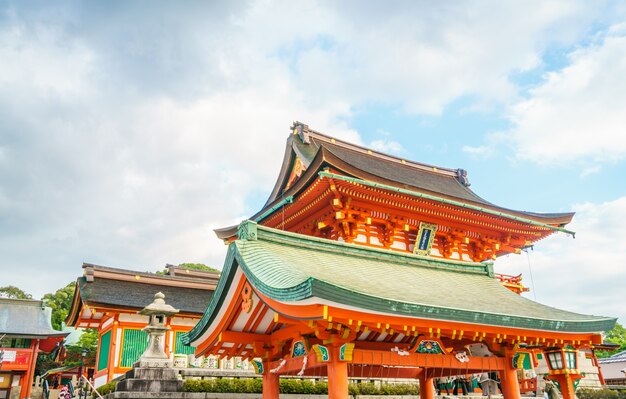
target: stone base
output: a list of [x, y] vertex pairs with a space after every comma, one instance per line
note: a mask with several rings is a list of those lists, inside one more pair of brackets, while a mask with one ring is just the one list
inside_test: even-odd
[[173, 392], [182, 392], [183, 385], [183, 381], [178, 379], [178, 370], [171, 368], [155, 368], [137, 367], [127, 372], [122, 380], [116, 384], [116, 392], [122, 392], [135, 393], [139, 392], [144, 393]]
[[126, 379], [119, 382], [116, 387], [116, 391], [125, 392], [140, 392], [144, 393], [149, 392], [182, 392], [183, 382], [176, 380], [154, 380], [132, 379]]

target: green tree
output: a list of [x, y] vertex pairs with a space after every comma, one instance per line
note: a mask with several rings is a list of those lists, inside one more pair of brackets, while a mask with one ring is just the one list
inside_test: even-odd
[[596, 351], [596, 356], [599, 358], [604, 358], [609, 357], [613, 354], [622, 351], [626, 350], [626, 330], [620, 323], [616, 323], [613, 329], [608, 331], [604, 332], [604, 341], [619, 345], [621, 346], [614, 351]]
[[[196, 270], [207, 271], [215, 272], [219, 272], [219, 270], [210, 267], [203, 264], [197, 263], [182, 263], [177, 266], [179, 267]], [[168, 269], [166, 268], [162, 271], [157, 271], [156, 274], [159, 275], [167, 275], [168, 273]]]
[[83, 363], [87, 366], [91, 366], [95, 365], [96, 353], [98, 341], [98, 329], [85, 329], [76, 344], [67, 346], [66, 349], [67, 356], [63, 363], [64, 366], [75, 366]]
[[197, 263], [182, 263], [177, 266], [190, 269], [208, 271], [219, 272], [219, 270], [210, 267], [203, 264]]
[[75, 282], [72, 282], [53, 293], [45, 294], [43, 298], [44, 304], [52, 309], [52, 327], [58, 330], [62, 329], [62, 323], [68, 315], [71, 305], [75, 288]]
[[25, 292], [19, 288], [14, 286], [9, 285], [9, 286], [0, 287], [0, 298], [19, 299], [32, 299], [32, 295]]

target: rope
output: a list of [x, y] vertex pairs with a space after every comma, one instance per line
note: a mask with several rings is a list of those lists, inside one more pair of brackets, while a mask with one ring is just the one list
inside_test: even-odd
[[302, 368], [301, 369], [297, 374], [299, 376], [300, 376], [304, 375], [308, 361], [308, 356], [305, 355], [303, 358]]
[[[534, 300], [537, 301], [536, 295], [536, 291], [532, 272], [530, 258], [529, 251], [526, 247], [524, 250], [527, 256], [527, 259], [529, 272], [533, 294]], [[533, 247], [531, 246], [530, 248], [532, 249]]]
[[285, 366], [286, 362], [286, 360], [284, 359], [282, 359], [279, 364], [278, 366], [273, 369], [270, 370], [270, 373], [277, 373], [281, 368]]

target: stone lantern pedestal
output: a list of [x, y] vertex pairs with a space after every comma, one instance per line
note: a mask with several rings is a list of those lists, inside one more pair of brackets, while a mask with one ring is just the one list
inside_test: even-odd
[[166, 319], [180, 311], [165, 303], [165, 296], [160, 292], [155, 294], [154, 301], [137, 313], [149, 316], [149, 324], [142, 329], [148, 333], [149, 343], [145, 351], [138, 361], [134, 363], [134, 368], [126, 373], [124, 377], [116, 386], [116, 392], [141, 392], [145, 393], [158, 392], [182, 392], [182, 381], [178, 379], [178, 371], [172, 368], [172, 362], [164, 351], [165, 333], [170, 329], [166, 324]]

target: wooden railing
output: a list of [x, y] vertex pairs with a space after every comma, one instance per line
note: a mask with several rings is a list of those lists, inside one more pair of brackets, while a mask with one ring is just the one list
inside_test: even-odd
[[506, 288], [520, 295], [523, 292], [528, 292], [529, 288], [525, 287], [522, 283], [522, 273], [516, 276], [497, 273], [495, 275]]

